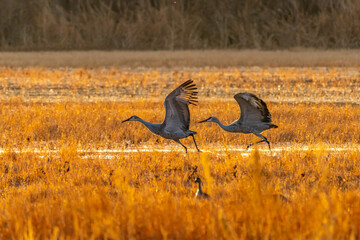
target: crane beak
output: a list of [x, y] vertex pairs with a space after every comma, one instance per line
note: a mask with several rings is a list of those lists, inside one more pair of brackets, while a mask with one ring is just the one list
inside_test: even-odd
[[131, 117], [127, 119], [123, 121], [121, 122], [123, 123], [129, 121], [131, 118]]
[[197, 122], [200, 123], [207, 122], [210, 118], [204, 120]]

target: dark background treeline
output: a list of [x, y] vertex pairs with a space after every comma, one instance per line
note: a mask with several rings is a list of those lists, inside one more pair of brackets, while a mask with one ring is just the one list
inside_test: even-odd
[[82, 49], [125, 49], [129, 50], [162, 49], [221, 49], [232, 48], [283, 49], [295, 47], [330, 48], [358, 48], [360, 44], [360, 0], [354, 0], [0, 0], [0, 50], [59, 50]]

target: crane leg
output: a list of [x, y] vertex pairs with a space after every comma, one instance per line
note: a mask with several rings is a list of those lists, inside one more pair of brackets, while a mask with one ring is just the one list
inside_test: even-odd
[[179, 140], [178, 138], [177, 140], [173, 140], [175, 141], [182, 145], [185, 149], [185, 150], [187, 154], [187, 150], [186, 146], [183, 145]]
[[199, 152], [201, 152], [199, 148], [198, 147], [193, 134], [191, 134], [192, 137], [195, 144], [196, 148], [198, 151]]
[[266, 142], [268, 145], [270, 152], [271, 150], [271, 149], [269, 141], [268, 142], [267, 138], [260, 134], [256, 134], [254, 133], [255, 135], [263, 139], [264, 140], [261, 140], [253, 144], [253, 143], [248, 145], [247, 148], [248, 150], [250, 146], [263, 142]]

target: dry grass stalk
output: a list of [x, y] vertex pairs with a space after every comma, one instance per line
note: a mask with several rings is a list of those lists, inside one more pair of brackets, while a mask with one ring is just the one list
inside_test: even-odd
[[[349, 89], [357, 96], [358, 75], [353, 76], [353, 70], [344, 68], [302, 68], [223, 70], [188, 70], [165, 72], [150, 70], [141, 72], [112, 69], [54, 69], [27, 68], [23, 69], [1, 69], [0, 83], [2, 87], [0, 111], [0, 142], [2, 149], [0, 156], [0, 239], [67, 239], [119, 239], [178, 238], [185, 239], [224, 238], [255, 239], [262, 238], [281, 239], [306, 238], [347, 239], [359, 237], [360, 213], [359, 178], [360, 109], [357, 104], [309, 103], [300, 95], [306, 92], [315, 96], [334, 90], [328, 97], [344, 96]], [[181, 148], [146, 131], [142, 126], [134, 127], [122, 125], [121, 121], [134, 112], [151, 121], [162, 121], [162, 90], [171, 89], [178, 84], [177, 80], [192, 76], [204, 94], [199, 106], [191, 109], [193, 129], [198, 131], [198, 142], [203, 153], [190, 152], [187, 156]], [[237, 118], [238, 107], [231, 97], [238, 86], [264, 94], [278, 129], [264, 133], [274, 141], [274, 148], [292, 147], [268, 154], [261, 145], [248, 155], [232, 148], [244, 148], [252, 138], [246, 135], [225, 133], [214, 127], [194, 123], [210, 114], [221, 117], [223, 121], [230, 122]], [[133, 101], [107, 101], [106, 94], [116, 87], [128, 87], [137, 98]], [[279, 91], [279, 82], [282, 92], [293, 90], [298, 104], [271, 101], [272, 93]], [[204, 187], [211, 197], [207, 202], [194, 199], [196, 186], [193, 182], [196, 177], [202, 177]], [[46, 102], [46, 97], [34, 98], [26, 94], [44, 91], [59, 91], [70, 96]], [[102, 101], [88, 101], [83, 95], [77, 102], [75, 95], [82, 91], [97, 94]], [[155, 150], [171, 150], [146, 152], [145, 146]], [[9, 90], [18, 92], [18, 96], [9, 95]], [[206, 98], [206, 94], [214, 95], [214, 99]], [[147, 89], [149, 95], [139, 96]], [[285, 196], [288, 201], [273, 196]], [[303, 145], [309, 146], [308, 150], [301, 149]], [[336, 146], [345, 148], [337, 151]], [[119, 150], [111, 154], [109, 150]], [[102, 154], [101, 149], [109, 151]]]

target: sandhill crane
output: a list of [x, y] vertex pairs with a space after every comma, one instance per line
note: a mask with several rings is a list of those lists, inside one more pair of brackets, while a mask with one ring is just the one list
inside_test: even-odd
[[[218, 118], [214, 117], [209, 118], [199, 122], [213, 122], [217, 123], [220, 127], [226, 131], [231, 132], [236, 132], [248, 134], [248, 133], [252, 133], [263, 139], [255, 143], [255, 144], [263, 142], [266, 142], [271, 150], [269, 141], [260, 133], [265, 130], [279, 127], [276, 125], [272, 124], [271, 115], [264, 101], [259, 98], [253, 94], [249, 93], [237, 93], [234, 97], [240, 107], [241, 111], [241, 115], [239, 119], [229, 125], [224, 125], [220, 122]], [[251, 144], [247, 146], [247, 150], [248, 148], [254, 144]]]
[[195, 183], [198, 183], [198, 188], [195, 196], [197, 197], [195, 198], [202, 199], [206, 199], [211, 197], [206, 193], [202, 191], [201, 184], [201, 180], [198, 176], [195, 181]]
[[164, 138], [168, 139], [172, 139], [183, 146], [187, 153], [187, 148], [181, 143], [179, 139], [185, 138], [189, 136], [192, 136], [194, 142], [197, 150], [200, 151], [197, 145], [194, 137], [195, 131], [189, 130], [190, 116], [188, 105], [191, 104], [196, 105], [197, 101], [197, 93], [199, 93], [194, 90], [197, 90], [196, 86], [192, 80], [188, 80], [182, 84], [170, 93], [166, 98], [164, 102], [165, 112], [165, 118], [162, 124], [154, 124], [146, 121], [137, 116], [133, 116], [127, 119], [122, 122], [133, 121], [138, 121], [144, 124], [149, 130], [155, 134], [159, 135]]

